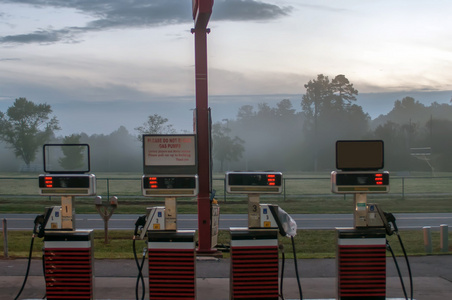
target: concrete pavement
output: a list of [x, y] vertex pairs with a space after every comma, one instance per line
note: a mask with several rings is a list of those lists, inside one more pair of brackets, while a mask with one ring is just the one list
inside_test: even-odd
[[[434, 256], [410, 257], [410, 263], [414, 279], [414, 298], [418, 300], [437, 300], [450, 299], [452, 294], [452, 256], [448, 255]], [[137, 272], [135, 262], [131, 260], [117, 259], [95, 260], [95, 299], [135, 299], [135, 286]], [[336, 272], [335, 259], [299, 259], [298, 262], [304, 299], [336, 299]], [[197, 300], [224, 300], [229, 299], [229, 259], [199, 259], [197, 263]], [[27, 261], [25, 259], [9, 260], [2, 259], [0, 263], [0, 299], [14, 299], [22, 284], [25, 274]], [[40, 260], [34, 259], [31, 265], [29, 278], [20, 299], [41, 299], [45, 294], [45, 285]], [[403, 298], [400, 282], [392, 258], [388, 258], [387, 265], [387, 298]], [[293, 260], [287, 260], [285, 267], [284, 293], [285, 299], [300, 299], [295, 276]], [[403, 259], [399, 257], [399, 264], [409, 292], [409, 284], [405, 263]]]

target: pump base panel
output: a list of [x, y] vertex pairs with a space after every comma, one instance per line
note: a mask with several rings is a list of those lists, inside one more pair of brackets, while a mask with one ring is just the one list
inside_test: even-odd
[[92, 248], [93, 242], [93, 230], [77, 230], [75, 231], [58, 231], [46, 232], [44, 238], [44, 265], [46, 288], [46, 299], [85, 299], [90, 300], [94, 299], [94, 277], [93, 252]]
[[231, 240], [231, 258], [230, 299], [267, 299], [278, 300], [278, 273], [279, 269], [278, 250], [278, 229], [259, 229], [237, 228], [230, 228]]
[[386, 234], [385, 229], [377, 228], [337, 228], [337, 268], [338, 272], [337, 277], [338, 300], [386, 300]]
[[150, 299], [196, 299], [196, 272], [195, 268], [196, 256], [195, 249], [194, 230], [178, 230], [152, 231], [148, 231], [149, 282], [149, 293]]

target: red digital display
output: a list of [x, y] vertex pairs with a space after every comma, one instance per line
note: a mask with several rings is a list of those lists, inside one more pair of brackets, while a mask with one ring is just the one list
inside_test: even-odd
[[158, 186], [157, 177], [149, 177], [149, 187], [152, 189], [158, 188]]
[[47, 175], [44, 179], [44, 183], [46, 188], [52, 188], [53, 186], [53, 178], [48, 176]]
[[196, 196], [198, 192], [198, 181], [197, 176], [189, 175], [171, 175], [163, 176], [159, 175], [153, 176], [155, 175], [149, 176], [143, 175], [142, 180], [142, 191], [144, 196], [152, 196], [156, 197], [167, 196], [174, 197], [179, 196]]
[[377, 174], [375, 174], [375, 184], [378, 185], [383, 185], [383, 174], [379, 173]]
[[267, 177], [267, 181], [268, 185], [273, 186], [277, 185], [276, 184], [276, 175], [274, 174], [269, 174]]
[[226, 178], [227, 192], [230, 193], [244, 194], [257, 193], [282, 193], [282, 173], [278, 172], [226, 172]]
[[71, 196], [83, 195], [81, 196], [90, 195], [96, 195], [96, 180], [94, 174], [47, 174], [45, 175], [39, 175], [38, 182], [41, 195], [63, 195]]
[[349, 173], [345, 172], [346, 173], [338, 173], [336, 176], [336, 184], [339, 186], [376, 186], [374, 185], [382, 186], [389, 185], [389, 173], [352, 173], [354, 172]]
[[143, 187], [146, 189], [196, 189], [196, 176], [153, 176], [149, 177], [145, 176], [143, 179]]
[[332, 192], [335, 193], [389, 193], [389, 173], [387, 172], [342, 172], [332, 172], [331, 178], [332, 182]]

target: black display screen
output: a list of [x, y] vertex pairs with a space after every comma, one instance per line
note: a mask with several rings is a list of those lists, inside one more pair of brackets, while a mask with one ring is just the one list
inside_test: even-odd
[[343, 171], [362, 170], [381, 170], [384, 166], [384, 145], [382, 140], [362, 140], [358, 141], [350, 140], [336, 141], [336, 168]]
[[192, 176], [181, 177], [161, 176], [144, 176], [143, 179], [143, 187], [146, 189], [196, 189], [196, 177]]
[[389, 173], [358, 173], [354, 174], [348, 173], [343, 174], [339, 173], [336, 176], [336, 185], [339, 186], [384, 186], [389, 185]]
[[281, 186], [282, 180], [282, 174], [278, 173], [228, 173], [228, 184], [231, 186]]
[[39, 188], [45, 189], [46, 188], [90, 188], [90, 176], [72, 176], [50, 175], [39, 175]]

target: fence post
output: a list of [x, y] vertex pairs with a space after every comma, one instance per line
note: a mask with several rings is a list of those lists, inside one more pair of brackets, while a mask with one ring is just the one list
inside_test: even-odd
[[423, 229], [424, 245], [425, 251], [427, 254], [431, 254], [433, 250], [432, 244], [431, 227], [429, 226], [424, 226]]
[[441, 224], [440, 227], [440, 236], [441, 252], [448, 252], [449, 248], [448, 243], [448, 225], [446, 224]]
[[224, 194], [224, 203], [226, 203], [227, 196], [226, 185], [226, 178], [223, 179]]
[[286, 199], [286, 178], [283, 178], [283, 191], [284, 189], [283, 196], [283, 200], [285, 203]]
[[4, 245], [4, 256], [5, 258], [9, 258], [8, 249], [8, 238], [7, 223], [7, 219], [5, 218], [4, 217], [2, 221], [3, 225], [3, 229]]
[[110, 199], [109, 192], [109, 178], [106, 179], [107, 183], [106, 182], [107, 185], [107, 199]]
[[404, 186], [405, 188], [404, 182], [405, 184], [405, 177], [402, 177], [402, 199], [405, 199], [405, 190]]

